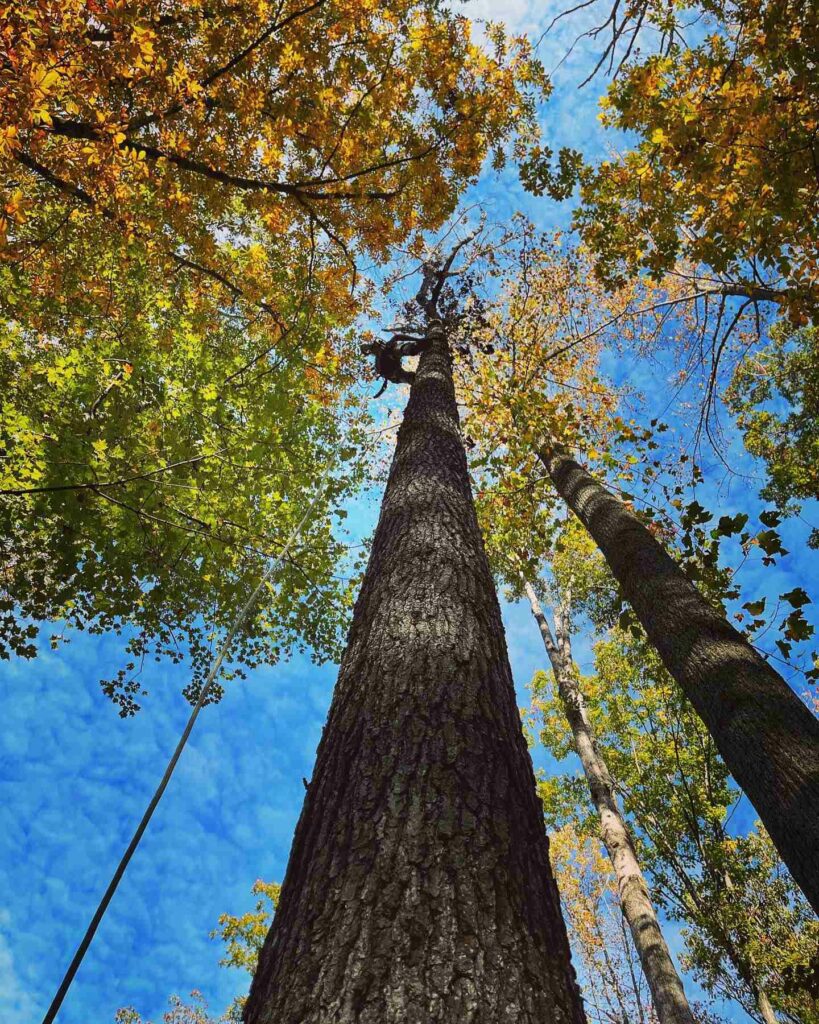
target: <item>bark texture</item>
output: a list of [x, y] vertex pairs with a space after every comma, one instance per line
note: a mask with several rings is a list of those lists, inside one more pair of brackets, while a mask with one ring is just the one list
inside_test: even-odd
[[701, 596], [685, 574], [633, 513], [562, 450], [543, 450], [539, 456], [559, 492], [593, 537], [670, 674], [677, 681], [708, 729], [726, 765], [755, 808], [789, 870], [815, 910], [819, 913], [819, 722], [785, 682], [726, 619]]
[[601, 837], [614, 869], [623, 914], [628, 925], [650, 989], [655, 1010], [661, 1024], [694, 1024], [695, 1020], [660, 927], [636, 853], [630, 832], [619, 808], [608, 768], [595, 743], [593, 730], [573, 665], [567, 609], [557, 604], [554, 609], [555, 629], [553, 634], [533, 587], [527, 582], [525, 587], [533, 615], [539, 627], [574, 741], [588, 784], [593, 804], [600, 818]]
[[517, 710], [499, 608], [477, 525], [458, 420], [447, 343], [441, 323], [433, 320], [402, 425], [370, 557], [312, 779], [297, 828], [277, 913], [261, 954], [245, 1012], [247, 1024], [532, 1024], [585, 1022], [549, 861], [548, 846], [532, 769]]

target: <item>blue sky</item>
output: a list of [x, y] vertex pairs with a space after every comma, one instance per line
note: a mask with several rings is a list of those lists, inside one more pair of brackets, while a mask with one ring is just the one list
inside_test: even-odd
[[[124, 879], [59, 1018], [67, 1024], [111, 1020], [118, 1006], [132, 1005], [156, 1019], [169, 994], [199, 988], [219, 1010], [246, 985], [245, 975], [217, 967], [221, 944], [207, 938], [221, 911], [241, 912], [251, 906], [250, 886], [257, 877], [281, 880], [304, 791], [301, 777], [309, 777], [336, 673], [335, 666], [315, 667], [303, 658], [255, 673], [247, 682], [232, 684], [221, 704], [204, 710], [166, 795]], [[45, 652], [35, 662], [5, 665], [2, 674], [5, 710], [0, 731], [0, 885], [7, 897], [0, 921], [0, 1018], [7, 1024], [25, 1024], [41, 1015], [182, 729], [189, 710], [179, 692], [187, 680], [183, 667], [155, 666], [144, 710], [132, 720], [121, 720], [99, 691], [98, 680], [117, 658], [118, 642], [78, 635], [57, 653]], [[525, 701], [523, 687], [541, 663], [537, 632], [526, 608], [505, 609], [510, 646], [521, 704]]]
[[[204, 710], [164, 799], [100, 929], [59, 1018], [65, 1024], [112, 1021], [116, 1008], [131, 1004], [149, 1019], [159, 1020], [169, 994], [200, 989], [219, 1012], [248, 985], [245, 974], [217, 967], [221, 945], [207, 937], [222, 911], [243, 912], [253, 904], [249, 889], [256, 878], [282, 879], [289, 846], [332, 691], [336, 669], [298, 658], [229, 685], [222, 703]], [[0, 664], [4, 711], [0, 724], [0, 885], [7, 898], [0, 912], [0, 1018], [7, 1024], [27, 1024], [41, 1016], [180, 734], [190, 709], [179, 692], [188, 682], [185, 666], [153, 665], [147, 685], [151, 693], [137, 717], [121, 721], [97, 683], [121, 663], [121, 640], [72, 634], [70, 643], [33, 661]], [[588, 68], [588, 49], [580, 46], [555, 76], [555, 93], [544, 112], [545, 141], [554, 146], [571, 145], [591, 155], [602, 153], [604, 144], [597, 120], [597, 82], [578, 93], [576, 86]], [[513, 169], [485, 178], [473, 192], [498, 220], [521, 208], [544, 229], [567, 225], [569, 208], [523, 194]], [[525, 686], [544, 661], [540, 637], [525, 606], [504, 604], [503, 611], [519, 702], [527, 703]], [[507, 20], [511, 28], [539, 36], [559, 6], [542, 0], [476, 1], [465, 5], [472, 16]], [[783, 565], [781, 579], [801, 584], [816, 567], [817, 554], [804, 549], [804, 528], [794, 524], [785, 543], [801, 554]], [[541, 49], [548, 70], [555, 66], [580, 28], [577, 19], [560, 24]], [[736, 490], [721, 495], [714, 476], [708, 485], [705, 503], [731, 513], [748, 498]], [[354, 527], [362, 537], [372, 525], [375, 507], [371, 500], [355, 510]], [[745, 574], [751, 590], [772, 586], [752, 564]], [[549, 768], [543, 751], [534, 751], [536, 764]], [[679, 949], [679, 933], [671, 931], [672, 946]]]

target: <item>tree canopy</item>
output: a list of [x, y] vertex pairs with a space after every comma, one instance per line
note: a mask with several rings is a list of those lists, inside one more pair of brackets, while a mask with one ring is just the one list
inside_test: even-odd
[[627, 145], [617, 156], [584, 166], [580, 154], [564, 151], [557, 172], [551, 169], [547, 155], [524, 165], [525, 179], [533, 189], [565, 197], [579, 178], [581, 202], [575, 218], [581, 234], [599, 258], [598, 271], [607, 282], [621, 282], [644, 270], [659, 279], [681, 260], [694, 268], [694, 279], [713, 277], [731, 293], [780, 304], [793, 323], [801, 324], [817, 315], [817, 253], [816, 112], [819, 101], [819, 80], [813, 56], [819, 43], [819, 24], [814, 6], [794, 0], [693, 0], [671, 4], [642, 0], [619, 13], [615, 3], [604, 26], [613, 30], [603, 58], [618, 62], [617, 73], [602, 101], [602, 123], [626, 133]]
[[[452, 441], [462, 530], [445, 531], [453, 551], [469, 532], [474, 588], [437, 541], [427, 550], [412, 497], [447, 468], [419, 450], [442, 425], [427, 409], [397, 462], [417, 475], [384, 507], [417, 537], [418, 558], [441, 557], [438, 577], [387, 547], [394, 594], [374, 577], [356, 671], [349, 746], [334, 735], [327, 785], [345, 784], [382, 742], [398, 777], [428, 780], [425, 740], [403, 764], [376, 702], [392, 692], [432, 736], [443, 727], [417, 714], [389, 668], [362, 686], [380, 648], [399, 658], [402, 607], [412, 607], [414, 667], [428, 656], [436, 680], [445, 657], [423, 635], [451, 635], [448, 614], [429, 624], [432, 590], [453, 609], [471, 587], [495, 616], [460, 445], [466, 448], [475, 506], [492, 574], [512, 603], [527, 592], [559, 609], [565, 631], [583, 636], [564, 660], [585, 706], [662, 920], [683, 928], [683, 967], [712, 1001], [694, 1011], [707, 1024], [716, 1000], [729, 999], [762, 1024], [816, 1024], [817, 922], [777, 852], [800, 827], [769, 834], [752, 816], [713, 739], [659, 658], [665, 637], [689, 633], [640, 627], [640, 581], [615, 580], [543, 451], [569, 449], [598, 500], [604, 487], [690, 592], [764, 668], [780, 669], [782, 690], [801, 713], [816, 708], [819, 670], [806, 565], [818, 546], [819, 446], [819, 148], [819, 18], [814, 4], [781, 0], [584, 0], [524, 34], [470, 19], [448, 0], [25, 0], [0, 10], [0, 659], [34, 658], [43, 648], [113, 633], [122, 657], [106, 665], [101, 688], [123, 718], [134, 716], [148, 697], [151, 660], [186, 665], [185, 698], [195, 703], [214, 655], [255, 584], [277, 563], [263, 598], [239, 628], [210, 699], [220, 699], [225, 681], [300, 654], [338, 662], [370, 545], [356, 514], [382, 482], [393, 439], [395, 386], [379, 404], [367, 383], [391, 359], [437, 347], [428, 394], [451, 366], [459, 413], [449, 402], [439, 452]], [[666, 1021], [650, 1003], [601, 849], [586, 785], [573, 769], [573, 733], [552, 672], [534, 675], [527, 731], [559, 764], [538, 782], [561, 895], [592, 1018], [601, 1024]], [[581, 64], [584, 89], [602, 87], [599, 147], [583, 153], [569, 145], [571, 99], [550, 107], [549, 32], [571, 21], [599, 52]], [[227, 965], [253, 971], [279, 895], [278, 886], [256, 883], [254, 910], [218, 920]], [[291, 976], [308, 964], [298, 928], [314, 927], [316, 894], [341, 893], [320, 865], [305, 887], [284, 883]], [[321, 826], [339, 809], [338, 843], [361, 810], [359, 856], [384, 824], [367, 818], [370, 780], [383, 805], [385, 757], [361, 774], [364, 808], [322, 791]], [[172, 1000], [166, 1021], [213, 1024], [200, 997]], [[483, 611], [474, 613], [475, 665], [492, 644], [505, 656], [499, 620], [489, 643]], [[302, 860], [324, 866], [315, 829], [304, 826]], [[775, 712], [744, 729], [753, 759]], [[509, 698], [510, 751], [520, 738], [508, 679], [494, 697]], [[458, 687], [446, 685], [453, 720], [467, 733]], [[305, 777], [296, 786], [307, 807], [321, 789]], [[570, 982], [546, 994], [578, 1009]], [[540, 829], [540, 807], [527, 774], [532, 822]], [[414, 377], [403, 369], [383, 377], [399, 388]], [[119, 1024], [142, 1024], [141, 1011], [124, 1009]], [[440, 522], [453, 512], [431, 486]], [[549, 943], [562, 928], [552, 897]], [[403, 856], [402, 814], [396, 813], [395, 846]], [[469, 843], [466, 811], [452, 834]], [[742, 702], [710, 722], [715, 735]], [[487, 850], [507, 826], [487, 825]], [[354, 979], [343, 978], [352, 1006], [359, 997]], [[239, 1021], [239, 1001], [220, 1022]]]
[[548, 86], [527, 42], [491, 32], [488, 49], [472, 42], [469, 23], [434, 0], [390, 3], [247, 3], [91, 4], [19, 4], [4, 11], [0, 25], [8, 65], [0, 89], [4, 259], [0, 303], [3, 477], [0, 497], [5, 563], [0, 655], [35, 653], [36, 622], [54, 619], [82, 629], [126, 631], [129, 660], [104, 686], [126, 715], [138, 708], [139, 674], [145, 656], [192, 657], [195, 696], [214, 640], [228, 624], [250, 576], [280, 547], [316, 488], [324, 488], [310, 540], [281, 572], [273, 608], [247, 622], [233, 661], [250, 667], [305, 644], [320, 658], [335, 656], [349, 601], [340, 548], [327, 517], [362, 484], [365, 415], [351, 391], [359, 367], [349, 328], [368, 300], [356, 263], [363, 256], [378, 261], [444, 220], [490, 150], [499, 163], [511, 135], [522, 148], [535, 131], [534, 104]]
[[[247, 371], [267, 343], [266, 332], [244, 318], [215, 313], [197, 280], [184, 277], [161, 289], [132, 271], [124, 285], [114, 275], [106, 284], [114, 316], [100, 325], [77, 316], [53, 341], [37, 343], [20, 324], [7, 323], [0, 333], [0, 370], [4, 383], [2, 403], [2, 474], [0, 478], [4, 588], [0, 654], [34, 656], [38, 622], [56, 622], [55, 637], [66, 627], [125, 633], [128, 653], [121, 671], [103, 684], [124, 715], [137, 710], [144, 659], [162, 656], [177, 662], [191, 655], [194, 680], [187, 693], [194, 697], [209, 663], [212, 639], [226, 629], [267, 560], [276, 555], [314, 497], [321, 497], [309, 527], [309, 538], [277, 572], [274, 610], [261, 607], [245, 626], [232, 654], [236, 663], [274, 662], [295, 644], [308, 644], [320, 659], [335, 656], [349, 599], [347, 582], [336, 577], [342, 550], [337, 520], [330, 517], [361, 483], [367, 438], [354, 459], [360, 412], [353, 406], [345, 418], [328, 406], [318, 376], [308, 388], [300, 361], [284, 358]], [[321, 331], [322, 321], [315, 317], [303, 333]]]
[[[325, 308], [342, 308], [355, 277], [354, 250], [382, 259], [420, 224], [426, 230], [440, 224], [491, 148], [501, 160], [503, 142], [514, 127], [523, 143], [532, 126], [534, 100], [547, 84], [527, 44], [494, 33], [492, 53], [471, 42], [469, 23], [435, 0], [216, 3], [104, 4], [77, 1], [53, 4], [27, 3], [5, 9], [1, 28], [9, 63], [0, 98], [6, 241], [19, 266], [34, 247], [38, 264], [30, 286], [68, 302], [77, 290], [60, 287], [60, 260], [66, 234], [99, 237], [115, 230], [162, 276], [185, 266], [270, 308], [284, 322], [280, 301], [293, 279], [280, 280], [281, 250], [302, 255], [290, 272], [309, 270]], [[87, 260], [83, 280], [93, 279], [99, 269]]]

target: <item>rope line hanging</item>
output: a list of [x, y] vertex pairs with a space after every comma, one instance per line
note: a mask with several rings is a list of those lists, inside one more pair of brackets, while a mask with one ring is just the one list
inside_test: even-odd
[[303, 516], [288, 538], [282, 550], [263, 574], [259, 582], [235, 617], [212, 662], [199, 696], [165, 771], [130, 841], [117, 866], [43, 1020], [43, 1024], [53, 1024], [69, 989], [129, 863], [141, 840], [157, 806], [168, 784], [202, 707], [228, 652], [231, 643], [244, 622], [263, 588], [297, 541], [310, 514], [324, 491], [330, 471], [329, 465], [320, 479], [318, 487]]

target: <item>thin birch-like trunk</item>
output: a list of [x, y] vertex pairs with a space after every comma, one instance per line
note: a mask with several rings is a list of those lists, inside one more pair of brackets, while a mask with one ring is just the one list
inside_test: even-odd
[[764, 989], [757, 989], [755, 993], [756, 1004], [765, 1024], [779, 1024], [779, 1023], [769, 999]]
[[601, 837], [614, 869], [623, 913], [627, 922], [651, 992], [655, 1010], [661, 1024], [694, 1024], [694, 1018], [681, 981], [662, 933], [636, 853], [628, 827], [619, 808], [607, 766], [595, 745], [593, 731], [573, 666], [568, 611], [559, 601], [554, 606], [554, 635], [531, 584], [527, 580], [525, 587], [533, 615], [539, 627], [578, 754], [588, 783], [592, 801], [600, 819]]

